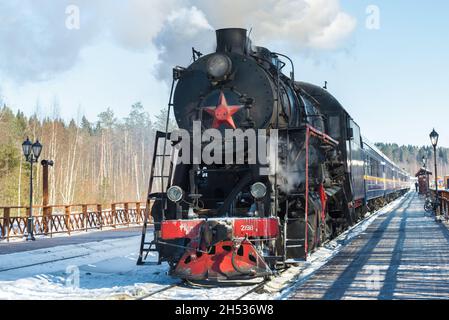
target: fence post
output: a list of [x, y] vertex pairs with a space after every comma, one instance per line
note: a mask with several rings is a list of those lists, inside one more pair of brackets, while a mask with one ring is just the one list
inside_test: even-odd
[[[6, 218], [5, 220], [4, 215], [5, 208], [1, 208], [3, 209], [3, 215], [1, 216], [0, 217], [1, 228], [0, 231], [1, 232], [0, 236], [0, 240], [6, 238], [5, 235], [5, 226]], [[1, 223], [2, 221], [3, 219], [3, 223]]]
[[442, 191], [441, 196], [441, 198], [442, 214], [444, 214], [445, 219], [446, 218], [448, 214], [448, 204], [447, 193], [446, 191]]
[[49, 230], [50, 234], [50, 237], [52, 237], [53, 233], [54, 218], [53, 215], [53, 208], [51, 205], [49, 208], [48, 206], [48, 211], [49, 217], [48, 217], [50, 222], [49, 224], [50, 226], [49, 228], [50, 232]]
[[88, 223], [88, 209], [87, 205], [82, 205], [82, 210], [83, 218], [82, 223], [83, 221], [83, 226], [86, 232], [88, 231], [87, 225]]
[[51, 214], [49, 213], [50, 211], [50, 207], [49, 209], [48, 205], [43, 207], [43, 232], [46, 236], [49, 232], [49, 223]]
[[48, 162], [43, 160], [42, 165], [43, 166], [42, 183], [43, 190], [42, 195], [43, 217], [43, 232], [46, 236], [48, 233], [48, 204], [49, 198], [48, 185]]
[[129, 214], [129, 203], [124, 203], [125, 217], [127, 224], [128, 227], [130, 223]]
[[116, 204], [111, 204], [111, 208], [112, 220], [113, 223], [112, 227], [116, 228], [117, 220]]
[[136, 223], [139, 224], [140, 224], [140, 217], [141, 209], [140, 202], [137, 202], [136, 205]]
[[3, 219], [2, 236], [4, 238], [9, 240], [10, 226], [10, 208], [4, 208]]
[[100, 223], [100, 230], [102, 230], [103, 224], [103, 217], [102, 206], [101, 204], [97, 204], [97, 216]]
[[[28, 232], [29, 234], [30, 230], [28, 230], [28, 226], [29, 226], [27, 222], [28, 217], [30, 217], [30, 207], [26, 207], [26, 215], [25, 220], [24, 224], [25, 222], [24, 232], [26, 230], [27, 234]], [[20, 234], [20, 227], [18, 231]], [[23, 234], [23, 236], [25, 236], [25, 232]], [[19, 221], [18, 222], [19, 224]], [[33, 225], [34, 227], [34, 224]]]
[[65, 206], [65, 212], [66, 224], [67, 230], [69, 235], [71, 235], [71, 207], [69, 206]]

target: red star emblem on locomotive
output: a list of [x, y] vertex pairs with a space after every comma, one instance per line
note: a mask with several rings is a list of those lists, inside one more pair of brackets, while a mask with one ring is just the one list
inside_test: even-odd
[[236, 126], [232, 117], [236, 113], [244, 106], [239, 106], [235, 105], [233, 106], [229, 106], [225, 96], [221, 91], [218, 104], [216, 107], [205, 107], [205, 111], [209, 114], [215, 118], [213, 122], [212, 127], [218, 129], [221, 124], [226, 124], [236, 130]]

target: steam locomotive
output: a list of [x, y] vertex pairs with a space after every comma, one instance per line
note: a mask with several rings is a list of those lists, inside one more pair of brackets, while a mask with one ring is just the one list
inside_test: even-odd
[[[214, 138], [197, 140], [193, 137], [196, 122], [200, 132], [212, 129], [215, 135], [233, 129], [232, 142], [244, 141], [249, 131], [263, 129], [267, 137], [276, 136], [276, 148], [267, 151], [268, 161], [251, 161], [248, 142], [240, 148], [233, 144], [231, 149], [212, 156], [216, 159], [233, 158], [241, 161], [210, 163], [176, 147], [181, 141], [173, 138], [173, 133], [159, 132], [157, 137], [164, 140], [163, 154], [154, 154], [146, 217], [154, 222], [154, 239], [150, 242], [145, 241], [147, 220], [143, 229], [139, 263], [143, 263], [149, 251], [157, 251], [160, 263], [167, 262], [174, 276], [191, 280], [226, 280], [268, 277], [290, 264], [306, 260], [310, 253], [363, 218], [365, 214], [404, 194], [409, 188], [409, 175], [397, 166], [361, 135], [360, 128], [342, 106], [326, 89], [307, 83], [295, 81], [294, 64], [288, 56], [252, 44], [245, 29], [232, 28], [217, 30], [217, 51], [205, 56], [193, 49], [194, 62], [187, 68], [176, 67], [173, 71], [173, 83], [169, 106], [173, 109], [178, 126], [190, 135], [189, 147], [203, 151]], [[153, 191], [154, 180], [159, 178], [162, 182], [162, 191]], [[161, 174], [156, 174], [157, 156], [162, 158]], [[166, 145], [174, 146], [169, 154], [164, 154]], [[190, 160], [182, 162], [174, 161], [174, 157]], [[283, 73], [289, 63], [291, 74]], [[218, 145], [230, 143], [227, 139]]]

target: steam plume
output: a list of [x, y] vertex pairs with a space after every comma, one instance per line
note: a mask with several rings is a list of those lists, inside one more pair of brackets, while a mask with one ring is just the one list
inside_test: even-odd
[[[59, 73], [70, 69], [78, 60], [84, 47], [94, 44], [101, 36], [108, 35], [121, 46], [133, 50], [144, 50], [155, 46], [160, 52], [159, 59], [160, 66], [157, 70], [159, 78], [166, 79], [170, 75], [162, 69], [170, 70], [172, 66], [179, 64], [189, 64], [185, 57], [189, 57], [192, 45], [205, 52], [212, 50], [215, 43], [213, 29], [225, 27], [237, 27], [252, 28], [257, 44], [266, 45], [282, 42], [297, 50], [307, 49], [330, 50], [338, 48], [355, 28], [356, 20], [341, 10], [338, 0], [261, 0], [257, 1], [225, 0], [127, 0], [98, 0], [94, 1], [82, 0], [2, 0], [0, 4], [0, 74], [20, 82], [46, 80]], [[67, 5], [78, 5], [81, 16], [81, 25], [79, 30], [73, 31], [65, 27]]]

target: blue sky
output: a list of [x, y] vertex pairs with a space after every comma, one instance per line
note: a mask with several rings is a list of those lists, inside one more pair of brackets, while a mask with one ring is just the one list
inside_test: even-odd
[[[448, 100], [449, 96], [449, 44], [447, 40], [449, 2], [441, 0], [421, 1], [389, 0], [380, 1], [329, 0], [329, 7], [339, 5], [330, 12], [328, 17], [333, 17], [337, 11], [349, 15], [342, 24], [337, 24], [340, 33], [317, 42], [315, 38], [307, 38], [320, 25], [312, 19], [303, 27], [311, 28], [302, 33], [295, 29], [284, 28], [277, 37], [287, 41], [277, 41], [275, 36], [262, 37], [257, 32], [258, 24], [237, 19], [231, 21], [232, 12], [222, 11], [221, 16], [209, 9], [205, 1], [181, 0], [159, 1], [151, 10], [152, 17], [143, 16], [139, 21], [137, 16], [141, 11], [132, 11], [142, 5], [142, 0], [130, 0], [126, 16], [120, 17], [123, 8], [111, 0], [105, 10], [100, 5], [104, 0], [93, 1], [86, 5], [82, 0], [70, 1], [81, 5], [81, 28], [76, 37], [63, 31], [58, 34], [51, 33], [62, 25], [66, 14], [55, 0], [42, 0], [40, 10], [23, 4], [28, 1], [4, 0], [0, 7], [0, 60], [0, 92], [4, 100], [14, 109], [21, 109], [30, 114], [38, 108], [41, 116], [52, 115], [54, 101], [58, 102], [60, 115], [66, 119], [85, 114], [93, 122], [98, 113], [110, 106], [118, 117], [126, 116], [133, 102], [142, 101], [147, 110], [154, 115], [167, 103], [168, 89], [165, 81], [160, 76], [161, 68], [157, 61], [167, 59], [166, 71], [175, 63], [185, 65], [190, 59], [190, 40], [203, 51], [210, 50], [209, 35], [213, 35], [212, 28], [227, 26], [253, 26], [255, 37], [274, 50], [289, 54], [296, 63], [297, 79], [318, 84], [328, 81], [329, 91], [337, 97], [361, 127], [363, 134], [373, 141], [420, 145], [428, 144], [428, 135], [434, 126], [440, 134], [441, 144], [449, 147], [449, 126], [445, 125], [449, 116]], [[366, 7], [374, 4], [380, 9], [380, 30], [367, 30], [365, 23], [367, 18]], [[24, 76], [20, 67], [24, 62], [31, 64], [27, 70], [39, 70], [48, 66], [53, 71], [43, 79]], [[196, 22], [192, 32], [177, 36], [175, 21], [183, 21], [185, 30], [185, 20]], [[296, 22], [280, 5], [273, 9], [273, 15], [283, 15]], [[179, 48], [174, 56], [159, 55], [164, 48]], [[171, 7], [178, 9], [181, 3], [188, 9], [173, 16]], [[33, 58], [43, 52], [49, 55], [46, 60]], [[136, 20], [138, 28], [122, 28]], [[276, 35], [276, 30], [266, 29], [264, 33]], [[54, 41], [54, 46], [43, 46], [47, 41]], [[292, 5], [294, 1], [284, 0], [281, 4]], [[20, 57], [8, 63], [12, 55]], [[13, 20], [4, 19], [9, 9], [9, 15]], [[39, 26], [44, 32], [34, 32]], [[201, 30], [201, 38], [197, 37], [197, 30]], [[352, 28], [351, 19], [357, 22]], [[243, 11], [248, 4], [241, 5]]]
[[[317, 67], [307, 62], [296, 59], [307, 81], [318, 82], [324, 78], [329, 81], [329, 89], [343, 104], [360, 125], [364, 134], [373, 141], [397, 142], [403, 144], [428, 144], [428, 135], [434, 126], [440, 134], [441, 145], [449, 146], [449, 128], [446, 124], [449, 117], [449, 80], [448, 76], [449, 66], [449, 43], [446, 39], [449, 22], [447, 15], [449, 3], [443, 0], [421, 1], [390, 0], [386, 1], [347, 1], [342, 1], [342, 8], [358, 19], [358, 25], [348, 44], [347, 54], [342, 54], [336, 57], [333, 53], [329, 53], [333, 66], [325, 65]], [[365, 29], [365, 8], [371, 4], [376, 4], [380, 10], [380, 30]]]

